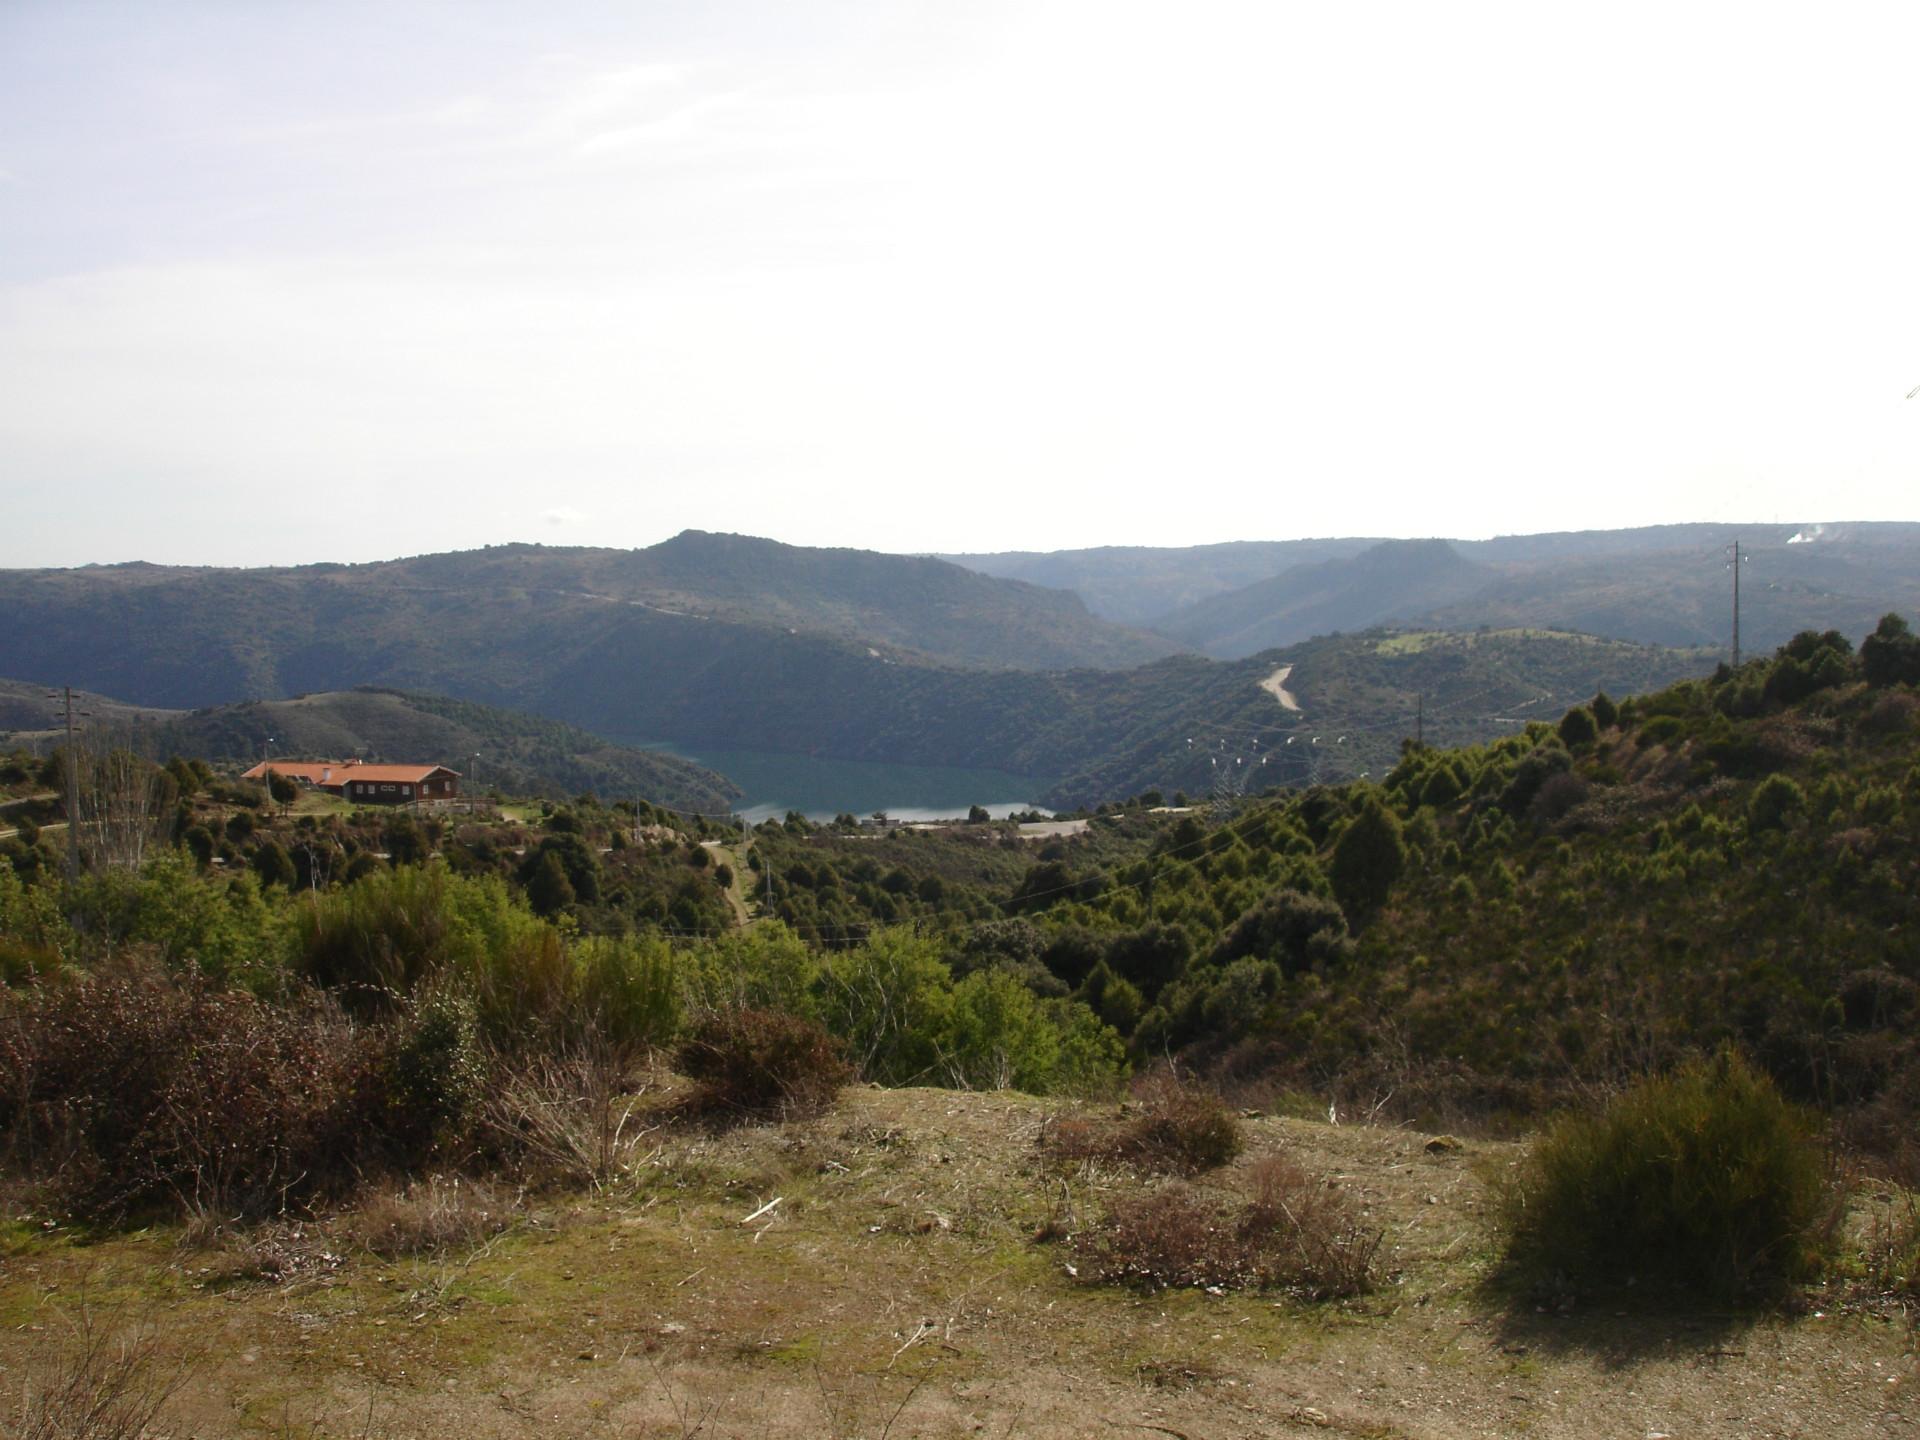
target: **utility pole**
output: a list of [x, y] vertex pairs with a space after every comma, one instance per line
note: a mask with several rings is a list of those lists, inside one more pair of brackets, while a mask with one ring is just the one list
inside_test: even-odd
[[1737, 670], [1741, 664], [1740, 647], [1740, 575], [1742, 564], [1740, 543], [1737, 539], [1732, 543], [1733, 601], [1732, 657], [1732, 668]]
[[1423, 731], [1424, 709], [1424, 692], [1418, 692], [1417, 697], [1416, 724], [1416, 748], [1422, 748], [1424, 744]]
[[77, 883], [80, 866], [80, 857], [77, 755], [75, 744], [75, 714], [72, 688], [67, 686], [58, 695], [50, 693], [48, 699], [63, 699], [65, 742], [63, 764], [65, 783], [65, 804], [68, 834], [67, 879], [70, 888]]

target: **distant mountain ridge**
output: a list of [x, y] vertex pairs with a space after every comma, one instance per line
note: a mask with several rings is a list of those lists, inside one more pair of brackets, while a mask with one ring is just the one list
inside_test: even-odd
[[1385, 541], [1354, 556], [1291, 568], [1267, 580], [1199, 602], [1158, 622], [1161, 632], [1216, 657], [1232, 658], [1338, 631], [1362, 629], [1462, 599], [1487, 585], [1497, 572], [1466, 560], [1444, 540]]
[[1211, 597], [1276, 575], [1291, 567], [1353, 556], [1381, 542], [1377, 539], [1342, 538], [1275, 541], [1237, 541], [1183, 548], [1115, 546], [1053, 552], [1004, 552], [985, 554], [951, 554], [938, 557], [983, 573], [1072, 591], [1081, 596], [1094, 614], [1125, 625], [1151, 627], [1163, 617]]
[[386, 658], [398, 659], [427, 634], [450, 641], [563, 619], [584, 631], [617, 629], [624, 612], [802, 632], [860, 645], [884, 656], [982, 668], [1128, 667], [1175, 651], [1175, 643], [1096, 618], [1071, 593], [985, 576], [937, 560], [852, 550], [811, 549], [746, 537], [690, 531], [643, 551], [506, 545], [371, 564], [240, 570], [127, 565], [51, 571], [0, 571], [0, 606], [15, 622], [0, 640], [0, 673], [57, 678], [67, 657], [97, 649], [103, 629], [150, 635], [161, 668], [183, 681], [173, 651], [190, 646], [192, 684], [124, 664], [106, 690], [163, 703], [190, 705], [329, 688], [370, 679]]
[[[1257, 544], [1160, 549], [1062, 551], [1049, 555], [954, 557], [996, 573], [1048, 576], [1078, 589], [1092, 610], [1157, 630], [1218, 658], [1235, 658], [1317, 633], [1358, 630], [1374, 624], [1433, 625], [1454, 629], [1530, 627], [1575, 630], [1650, 644], [1689, 646], [1730, 643], [1732, 600], [1727, 548], [1738, 539], [1744, 553], [1742, 631], [1748, 649], [1772, 648], [1806, 628], [1864, 634], [1884, 612], [1920, 609], [1920, 526], [1900, 521], [1783, 525], [1692, 524], [1442, 541], [1465, 566], [1478, 567], [1481, 584], [1461, 589], [1467, 570], [1395, 576], [1376, 540], [1295, 541], [1291, 550]], [[1265, 576], [1246, 574], [1248, 566], [1273, 565]], [[1234, 556], [1231, 578], [1221, 558]]]

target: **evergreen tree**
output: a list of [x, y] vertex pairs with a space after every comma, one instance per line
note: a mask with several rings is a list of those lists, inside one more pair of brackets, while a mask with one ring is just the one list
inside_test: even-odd
[[575, 902], [575, 891], [557, 854], [548, 849], [535, 868], [527, 886], [528, 901], [539, 915], [551, 917]]
[[1329, 875], [1337, 898], [1350, 918], [1365, 915], [1378, 908], [1405, 867], [1407, 854], [1400, 821], [1377, 797], [1369, 797], [1334, 846]]

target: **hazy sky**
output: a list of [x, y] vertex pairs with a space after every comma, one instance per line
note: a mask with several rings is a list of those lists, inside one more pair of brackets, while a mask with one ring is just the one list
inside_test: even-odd
[[643, 546], [690, 526], [897, 551], [1068, 547], [1350, 533], [1471, 535], [1705, 519], [1920, 519], [1920, 299], [1920, 6], [1182, 3], [806, 0], [487, 4], [8, 0], [0, 4], [0, 565], [363, 559], [516, 540]]

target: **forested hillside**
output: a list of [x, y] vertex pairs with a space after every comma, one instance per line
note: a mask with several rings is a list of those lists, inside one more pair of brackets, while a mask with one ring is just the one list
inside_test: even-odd
[[1170, 642], [1097, 620], [1069, 593], [989, 578], [936, 560], [788, 546], [765, 540], [690, 532], [645, 550], [626, 551], [514, 545], [371, 564], [251, 570], [186, 569], [134, 564], [56, 571], [0, 571], [0, 603], [12, 621], [0, 634], [0, 674], [86, 686], [150, 705], [195, 706], [380, 682], [498, 701], [509, 697], [524, 672], [545, 673], [575, 656], [608, 652], [615, 663], [648, 665], [686, 632], [728, 632], [764, 646], [794, 634], [865, 658], [1009, 669], [1134, 665], [1178, 648]]
[[1909, 938], [1920, 919], [1920, 643], [1892, 616], [1859, 649], [1838, 633], [1799, 635], [1778, 655], [1616, 705], [1604, 696], [1500, 741], [1454, 750], [1410, 746], [1386, 775], [1252, 804], [1224, 830], [1189, 823], [1146, 860], [1092, 874], [1063, 854], [1034, 905], [1043, 962], [1130, 1036], [1136, 1053], [1185, 1052], [1227, 1081], [1321, 1089], [1414, 1112], [1525, 1110], [1731, 1040], [1761, 1061], [1794, 1095], [1842, 1108], [1858, 1134], [1883, 1148], [1901, 1143], [1920, 1097], [1920, 1058], [1909, 1023], [1920, 1007], [1920, 959]]

